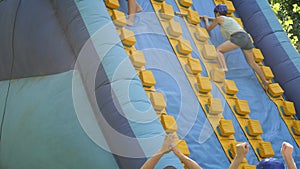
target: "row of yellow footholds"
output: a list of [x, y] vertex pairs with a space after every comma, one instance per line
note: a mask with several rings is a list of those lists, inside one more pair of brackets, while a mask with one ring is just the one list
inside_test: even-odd
[[[294, 116], [296, 114], [293, 102], [285, 101], [282, 96], [284, 92], [284, 91], [280, 86], [278, 83], [273, 83], [268, 86], [268, 88], [269, 88], [267, 92], [271, 99], [274, 101], [278, 108], [281, 113], [281, 116], [285, 122], [291, 134], [297, 143], [300, 148], [299, 128], [297, 128], [297, 127], [300, 122], [300, 121], [295, 119]], [[263, 65], [262, 62], [264, 58], [261, 51], [258, 49], [253, 49], [254, 56], [255, 60], [261, 67], [263, 73], [266, 79], [270, 82], [274, 77], [274, 75], [270, 67], [266, 66]], [[228, 8], [229, 17], [230, 16], [231, 16], [242, 26], [244, 25], [243, 24], [240, 18], [238, 18], [234, 17], [233, 12], [235, 11], [234, 6], [232, 2], [227, 0], [214, 0], [216, 5], [221, 4], [226, 4]], [[251, 39], [253, 43], [253, 39], [251, 38]], [[290, 113], [285, 113], [287, 112], [292, 112]]]
[[[268, 86], [268, 90], [267, 92], [269, 96], [269, 97], [277, 106], [281, 116], [283, 120], [287, 126], [291, 134], [295, 140], [298, 146], [300, 147], [300, 120], [296, 120], [294, 116], [296, 113], [294, 105], [294, 103], [286, 100], [282, 97], [284, 91], [278, 83], [273, 83]], [[263, 65], [262, 62], [264, 58], [262, 52], [258, 49], [253, 49], [254, 57], [256, 62], [260, 65], [264, 75], [269, 82], [273, 82], [271, 81], [274, 77], [274, 75], [270, 67], [266, 66]]]
[[[167, 114], [166, 109], [165, 109], [167, 105], [163, 93], [157, 92], [154, 86], [157, 83], [153, 74], [150, 70], [146, 70], [144, 66], [146, 62], [143, 52], [135, 49], [136, 38], [135, 37], [134, 32], [125, 28], [126, 24], [126, 15], [122, 12], [118, 10], [119, 6], [119, 0], [104, 0], [107, 7], [108, 12], [111, 17], [119, 35], [125, 50], [129, 57], [132, 63], [135, 68], [144, 88], [159, 118], [164, 129], [168, 133], [176, 133], [178, 127], [176, 121], [174, 117]], [[186, 143], [184, 140], [180, 140], [177, 135], [177, 142], [178, 142], [177, 146], [182, 153], [188, 156], [190, 152]], [[169, 24], [170, 36], [181, 36], [180, 32], [177, 32], [176, 28], [177, 24], [173, 22]], [[179, 52], [185, 54], [189, 52], [189, 50], [185, 41], [180, 41], [178, 45]], [[164, 11], [163, 18], [168, 19], [174, 17], [174, 13], [168, 13], [170, 6], [165, 6]], [[197, 68], [192, 71], [198, 71]]]
[[[234, 157], [229, 149], [230, 145], [236, 143], [234, 136], [235, 131], [231, 120], [225, 120], [222, 114], [223, 110], [222, 102], [220, 98], [213, 98], [211, 93], [212, 87], [211, 82], [209, 77], [202, 77], [199, 73], [203, 71], [199, 59], [193, 58], [190, 54], [192, 51], [191, 45], [189, 41], [181, 38], [182, 32], [180, 23], [174, 21], [174, 13], [173, 9], [171, 5], [167, 4], [163, 1], [151, 0], [152, 4], [164, 30], [183, 69], [186, 75], [190, 82], [193, 89], [198, 96], [198, 99], [206, 114], [208, 119], [213, 127], [218, 138], [223, 144], [222, 145], [226, 154], [231, 161]], [[198, 42], [202, 44], [200, 52], [205, 53], [206, 59], [209, 62], [215, 62], [217, 53], [214, 45], [204, 44], [209, 38], [208, 32], [204, 28], [199, 27], [200, 20], [199, 13], [188, 8], [192, 5], [192, 1], [179, 0], [178, 3], [185, 9], [186, 17], [187, 21], [191, 24], [196, 26], [193, 27], [194, 31], [193, 36]], [[213, 76], [216, 81], [224, 81], [224, 73], [217, 70], [213, 72]]]
[[[236, 115], [241, 117], [239, 123], [245, 133], [248, 131], [248, 139], [253, 139], [249, 141], [254, 148], [257, 155], [259, 159], [275, 155], [270, 142], [265, 142], [261, 139], [260, 134], [262, 134], [262, 130], [259, 121], [252, 121], [249, 117], [250, 110], [246, 100], [241, 100], [237, 99], [236, 94], [238, 90], [233, 80], [225, 80], [224, 72], [218, 68], [218, 66], [215, 61], [217, 56], [216, 50], [213, 45], [208, 44], [207, 40], [210, 38], [206, 30], [206, 29], [200, 27], [198, 22], [191, 22], [187, 14], [187, 17], [183, 17], [187, 26], [199, 52], [203, 62], [208, 72], [208, 78], [200, 77], [197, 78], [198, 90], [199, 90], [200, 100], [201, 105], [205, 104], [205, 108], [209, 113], [208, 119], [213, 115], [219, 116], [223, 111], [221, 100], [218, 98], [211, 98], [209, 93], [211, 89], [210, 82], [209, 78], [216, 83], [216, 84], [223, 92], [227, 101], [230, 99], [235, 101], [230, 105], [234, 113], [234, 106], [235, 108]], [[218, 118], [213, 118], [220, 122], [217, 124], [213, 121], [211, 121], [212, 125], [217, 127], [217, 134], [220, 141], [225, 151], [229, 156], [229, 159], [232, 160], [235, 154], [234, 153], [235, 146], [237, 143], [234, 139], [234, 129], [231, 120], [227, 120], [222, 117]], [[192, 9], [183, 8], [181, 3], [177, 3], [178, 8], [180, 9], [180, 13], [184, 14], [189, 13]], [[222, 4], [227, 3], [230, 9], [231, 13], [235, 12], [232, 2], [223, 1]], [[254, 166], [249, 165], [245, 159], [241, 167], [250, 167], [254, 168]], [[200, 18], [198, 14], [194, 12], [195, 18]], [[208, 102], [204, 104], [205, 96]], [[236, 19], [241, 22], [240, 18]]]

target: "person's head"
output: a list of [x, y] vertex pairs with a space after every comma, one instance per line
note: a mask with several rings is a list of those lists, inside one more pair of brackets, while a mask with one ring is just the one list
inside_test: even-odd
[[172, 166], [168, 166], [163, 169], [176, 169], [176, 168]]
[[214, 9], [214, 13], [217, 14], [218, 13], [220, 15], [226, 16], [228, 12], [228, 9], [226, 5], [224, 4], [221, 4], [217, 5]]
[[256, 165], [256, 169], [284, 169], [284, 165], [282, 161], [276, 158], [266, 158], [262, 160]]

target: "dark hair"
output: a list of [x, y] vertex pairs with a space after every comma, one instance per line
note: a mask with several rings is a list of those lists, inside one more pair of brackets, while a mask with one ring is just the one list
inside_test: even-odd
[[221, 4], [217, 5], [214, 9], [214, 13], [220, 13], [218, 14], [222, 15], [226, 16], [228, 12], [228, 9], [226, 5], [224, 4]]
[[266, 158], [262, 160], [257, 164], [256, 169], [284, 169], [284, 165], [282, 161], [276, 158]]
[[172, 166], [168, 166], [163, 169], [176, 169], [176, 168]]

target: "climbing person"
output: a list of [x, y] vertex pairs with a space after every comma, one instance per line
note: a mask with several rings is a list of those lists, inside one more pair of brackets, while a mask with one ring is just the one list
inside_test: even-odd
[[[224, 53], [234, 50], [238, 48], [241, 48], [247, 62], [253, 70], [257, 73], [267, 91], [269, 83], [266, 79], [261, 69], [254, 59], [254, 55], [252, 50], [254, 47], [250, 38], [247, 32], [231, 17], [227, 17], [228, 9], [225, 4], [219, 4], [214, 8], [215, 18], [208, 18], [208, 16], [203, 16], [203, 17], [207, 31], [210, 31], [219, 24], [221, 33], [226, 40], [225, 42], [220, 45], [216, 48], [217, 52], [217, 58], [222, 70], [226, 73], [228, 70], [225, 59]], [[209, 20], [212, 20], [212, 23], [210, 24]]]

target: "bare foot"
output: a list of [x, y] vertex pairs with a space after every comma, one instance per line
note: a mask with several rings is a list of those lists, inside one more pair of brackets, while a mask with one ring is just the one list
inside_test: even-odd
[[139, 4], [137, 4], [136, 9], [136, 13], [142, 12], [143, 9], [142, 8]]
[[225, 68], [220, 69], [225, 73], [229, 72], [228, 71], [228, 70], [229, 69]]
[[269, 84], [271, 84], [267, 81], [264, 81], [263, 84], [266, 92], [267, 90], [268, 92]]
[[133, 26], [134, 25], [134, 21], [131, 19], [127, 19], [127, 25], [129, 26]]

